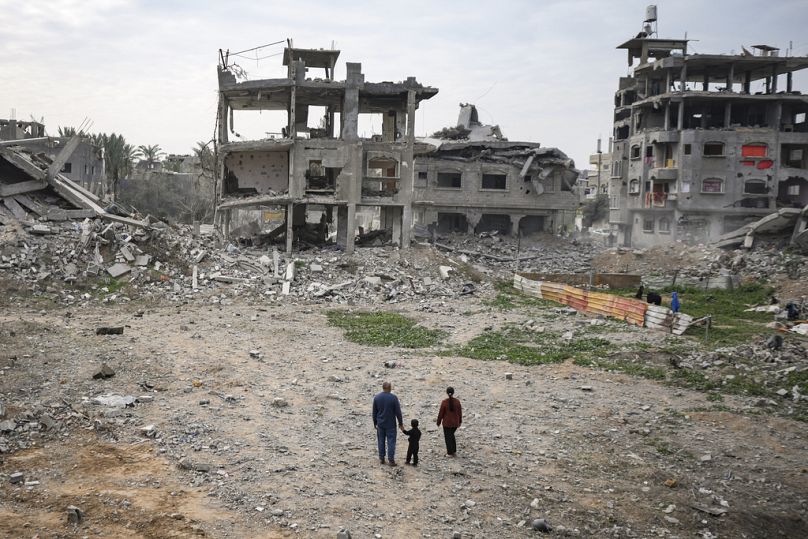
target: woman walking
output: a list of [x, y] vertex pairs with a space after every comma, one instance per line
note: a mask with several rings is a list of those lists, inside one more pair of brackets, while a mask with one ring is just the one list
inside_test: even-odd
[[460, 401], [454, 397], [454, 387], [448, 387], [446, 391], [448, 398], [443, 400], [441, 404], [437, 420], [437, 426], [443, 425], [444, 436], [448, 456], [454, 457], [456, 453], [456, 449], [455, 430], [462, 425], [462, 410]]

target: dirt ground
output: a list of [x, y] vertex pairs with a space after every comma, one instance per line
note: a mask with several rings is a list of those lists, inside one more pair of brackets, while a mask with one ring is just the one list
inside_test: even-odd
[[[236, 298], [222, 306], [199, 302], [181, 305], [102, 305], [77, 308], [9, 306], [0, 313], [0, 393], [9, 418], [49, 410], [57, 425], [44, 432], [15, 433], [27, 448], [0, 454], [0, 537], [52, 538], [81, 537], [333, 537], [344, 527], [354, 537], [523, 537], [540, 535], [529, 528], [533, 518], [547, 518], [557, 536], [614, 537], [792, 538], [808, 536], [808, 435], [803, 422], [716, 409], [705, 394], [565, 363], [530, 367], [439, 355], [439, 349], [373, 348], [347, 342], [341, 330], [327, 325], [325, 305], [264, 305]], [[448, 331], [447, 344], [463, 343], [487, 329], [525, 320], [527, 313], [494, 310], [477, 297], [404, 303], [393, 306], [428, 327]], [[379, 466], [369, 406], [386, 379], [402, 402], [405, 420], [419, 418], [423, 432], [420, 466]], [[458, 432], [459, 458], [445, 458], [442, 436], [434, 421], [446, 386], [453, 385], [464, 409], [464, 425]], [[109, 394], [153, 397], [131, 408], [115, 409], [89, 403], [89, 398]], [[576, 318], [547, 312], [540, 320], [551, 329], [565, 329]], [[628, 340], [654, 339], [645, 330], [614, 326]], [[117, 373], [106, 381], [91, 378], [103, 360]], [[125, 325], [124, 335], [96, 336], [95, 327]], [[79, 525], [68, 524], [66, 508], [78, 506], [85, 516]], [[726, 409], [745, 409], [746, 400], [727, 396]], [[406, 440], [399, 435], [398, 461], [403, 464]], [[23, 471], [25, 483], [11, 484], [9, 475]], [[143, 436], [142, 427], [154, 425], [154, 437]]]

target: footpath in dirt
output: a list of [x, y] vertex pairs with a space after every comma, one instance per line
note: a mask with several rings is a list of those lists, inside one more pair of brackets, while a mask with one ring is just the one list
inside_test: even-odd
[[[507, 361], [553, 344], [540, 338], [575, 331], [569, 349], [608, 340], [602, 355], [632, 352], [637, 358], [659, 344], [660, 336], [618, 322], [598, 321], [545, 304], [510, 306], [488, 285], [476, 294], [377, 305], [372, 312], [402, 314], [439, 337], [421, 348], [361, 345], [332, 321], [359, 308], [323, 304], [264, 302], [248, 298], [173, 304], [162, 302], [69, 306], [8, 304], [0, 316], [0, 537], [479, 537], [525, 537], [542, 535], [532, 527], [535, 519], [545, 519], [559, 537], [803, 537], [808, 535], [808, 481], [806, 424], [772, 411], [755, 396], [700, 391], [568, 360], [527, 366]], [[423, 432], [419, 467], [403, 466], [406, 438], [398, 434], [398, 468], [379, 465], [369, 407], [385, 380], [401, 400], [405, 422], [418, 418]], [[458, 459], [446, 459], [441, 430], [434, 424], [439, 404], [450, 384], [463, 404], [464, 422], [458, 433]], [[512, 334], [540, 336], [519, 348], [503, 341], [501, 359], [476, 360], [474, 347]], [[97, 335], [101, 327], [123, 327], [123, 334]]]

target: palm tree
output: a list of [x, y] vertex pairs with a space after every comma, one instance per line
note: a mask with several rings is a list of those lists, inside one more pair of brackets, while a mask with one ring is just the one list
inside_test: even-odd
[[75, 127], [61, 126], [58, 129], [58, 137], [71, 137], [77, 134], [81, 134], [83, 136], [84, 132], [78, 133]]
[[165, 154], [162, 150], [159, 145], [140, 145], [137, 149], [141, 156], [141, 160], [146, 164], [147, 169], [152, 169], [159, 162], [161, 157], [165, 156]]
[[140, 150], [132, 145], [127, 143], [122, 135], [117, 135], [113, 133], [110, 135], [103, 134], [99, 136], [104, 151], [106, 172], [111, 181], [111, 187], [113, 198], [117, 198], [117, 191], [119, 180], [130, 175], [133, 169], [133, 163], [140, 155]]
[[199, 141], [193, 151], [195, 156], [198, 158], [203, 174], [208, 174], [212, 175], [215, 167], [214, 159], [214, 155], [210, 147], [209, 143]]

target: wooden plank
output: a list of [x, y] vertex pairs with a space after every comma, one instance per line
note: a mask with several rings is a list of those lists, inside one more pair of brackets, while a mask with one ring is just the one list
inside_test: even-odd
[[28, 220], [28, 215], [26, 211], [11, 197], [7, 197], [3, 199], [4, 205], [9, 209], [16, 219], [21, 220]]
[[42, 180], [31, 180], [9, 184], [0, 184], [0, 197], [7, 197], [39, 190], [43, 189], [48, 186], [47, 182]]

